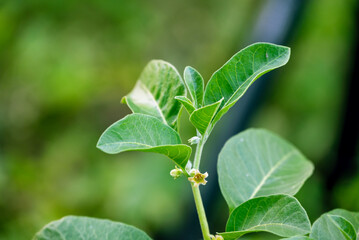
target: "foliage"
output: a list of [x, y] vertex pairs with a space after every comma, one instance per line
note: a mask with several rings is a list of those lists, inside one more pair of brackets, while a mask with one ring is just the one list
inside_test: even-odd
[[[202, 150], [215, 125], [221, 118], [243, 95], [255, 80], [265, 73], [285, 65], [289, 59], [290, 48], [267, 43], [256, 43], [238, 52], [213, 74], [205, 88], [203, 78], [194, 68], [186, 67], [184, 74], [184, 81], [173, 66], [163, 61], [155, 60], [149, 63], [141, 75], [134, 89], [123, 100], [133, 112], [109, 127], [101, 136], [97, 146], [104, 152], [112, 154], [127, 151], [140, 151], [160, 153], [174, 161], [176, 168], [170, 172], [174, 179], [182, 175], [187, 177], [191, 185], [204, 239], [236, 239], [251, 232], [268, 232], [289, 239], [356, 239], [358, 234], [358, 214], [339, 209], [323, 215], [311, 226], [307, 213], [294, 196], [308, 177], [312, 174], [313, 166], [295, 147], [279, 137], [265, 130], [255, 129], [248, 130], [230, 139], [223, 148], [219, 156], [218, 167], [219, 180], [222, 193], [228, 204], [230, 214], [225, 231], [214, 236], [210, 233], [199, 189], [200, 184], [205, 185], [208, 174], [199, 172]], [[113, 222], [79, 217], [67, 217], [62, 220], [51, 223], [36, 235], [34, 239], [50, 239], [57, 234], [65, 236], [65, 238], [106, 239], [108, 234], [117, 234], [118, 239], [148, 239], [147, 235], [131, 226]], [[190, 142], [198, 145], [192, 162], [189, 158], [191, 154], [191, 148], [181, 142], [178, 130], [178, 119], [181, 109], [181, 103], [190, 115], [189, 120], [197, 130], [197, 135]], [[190, 99], [186, 97], [184, 85], [188, 88]], [[139, 176], [145, 180], [147, 176]]]
[[148, 115], [133, 113], [135, 114], [129, 115], [110, 126], [102, 135], [97, 145], [98, 148], [107, 153], [112, 154], [128, 151], [143, 151], [161, 153], [169, 157], [179, 166], [183, 169], [185, 168], [188, 159], [191, 153], [191, 149], [189, 146], [182, 144], [178, 133], [173, 129], [167, 125], [162, 123], [159, 119]]
[[64, 218], [50, 223], [43, 228], [40, 232], [35, 235], [34, 240], [44, 240], [48, 239], [55, 240], [88, 239], [116, 240], [118, 239], [125, 240], [147, 240], [151, 239], [147, 234], [142, 231], [135, 228], [122, 223], [118, 223], [107, 220], [102, 220], [91, 218], [85, 217], [81, 217], [69, 216]]
[[[296, 148], [279, 137], [265, 130], [258, 130], [252, 129], [243, 132], [228, 140], [221, 152], [219, 156], [218, 169], [220, 187], [230, 209], [235, 207], [252, 198], [256, 197], [269, 195], [274, 193], [278, 194], [280, 193], [292, 195], [296, 194], [306, 179], [312, 174], [313, 166]], [[240, 181], [241, 187], [235, 187]]]

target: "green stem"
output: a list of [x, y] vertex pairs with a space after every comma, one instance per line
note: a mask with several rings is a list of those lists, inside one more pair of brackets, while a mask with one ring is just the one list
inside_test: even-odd
[[[201, 228], [204, 240], [211, 240], [209, 228], [201, 196], [199, 189], [199, 186], [195, 187], [193, 183], [191, 183], [192, 190], [198, 215]], [[195, 169], [199, 169], [200, 162], [203, 149], [206, 140], [204, 136], [202, 136], [198, 144], [197, 143], [196, 151], [194, 159], [194, 167]]]
[[209, 228], [205, 212], [204, 207], [202, 201], [201, 195], [199, 190], [199, 186], [195, 187], [193, 183], [191, 185], [194, 198], [198, 215], [204, 240], [211, 240]]
[[203, 149], [205, 142], [205, 141], [204, 137], [202, 137], [197, 145], [196, 150], [196, 151], [194, 159], [194, 168], [199, 170], [200, 162]]

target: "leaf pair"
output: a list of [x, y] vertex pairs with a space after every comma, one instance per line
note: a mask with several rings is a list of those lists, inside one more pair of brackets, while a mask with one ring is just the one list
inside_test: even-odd
[[215, 103], [204, 106], [203, 107], [204, 84], [204, 80], [198, 71], [193, 68], [189, 66], [185, 68], [184, 77], [185, 83], [190, 94], [191, 100], [184, 96], [176, 96], [175, 99], [182, 103], [190, 115], [190, 121], [193, 125], [199, 132], [202, 136], [204, 135], [208, 136], [210, 127], [213, 119], [218, 110], [223, 99], [221, 99]]
[[[359, 213], [350, 212], [342, 209], [337, 209], [323, 215], [314, 223], [309, 237], [305, 236], [294, 236], [308, 234], [310, 230], [310, 223], [304, 210], [295, 198], [287, 195], [273, 195], [268, 197], [260, 197], [249, 200], [238, 207], [232, 212], [227, 224], [226, 233], [220, 233], [226, 239], [235, 239], [247, 233], [262, 231], [270, 232], [282, 236], [293, 236], [285, 239], [288, 240], [325, 240], [329, 239], [344, 240], [356, 240], [359, 236]], [[80, 239], [123, 240], [147, 240], [151, 239], [146, 233], [132, 226], [121, 223], [86, 217], [82, 217], [68, 216], [48, 224], [35, 235], [34, 240], [67, 240]]]
[[313, 170], [313, 166], [297, 149], [287, 142], [279, 137], [265, 130], [250, 129], [239, 134], [227, 141], [219, 156], [218, 167], [219, 182], [222, 193], [231, 211], [229, 219], [227, 223], [226, 232], [220, 234], [226, 239], [235, 239], [247, 233], [253, 232], [264, 231], [273, 233], [283, 237], [288, 237], [310, 233], [310, 222], [304, 209], [296, 199], [291, 196], [298, 192], [303, 183], [311, 174]]
[[[226, 240], [236, 239], [247, 233], [262, 231], [269, 232], [284, 237], [289, 240], [325, 240], [329, 239], [344, 240], [356, 240], [359, 236], [359, 213], [350, 212], [342, 209], [337, 209], [322, 215], [311, 227], [307, 214], [300, 204], [292, 195], [296, 194], [306, 179], [312, 174], [313, 166], [294, 146], [277, 136], [265, 130], [251, 129], [238, 134], [227, 141], [219, 156], [218, 166], [219, 182], [222, 193], [230, 209], [230, 214], [227, 224], [225, 233], [220, 233]], [[310, 233], [309, 237], [304, 235]]]
[[133, 113], [120, 120], [112, 125], [103, 133], [98, 142], [97, 147], [107, 153], [113, 154], [128, 151], [136, 151], [153, 152], [163, 154], [170, 158], [180, 167], [184, 170], [187, 162], [191, 154], [191, 149], [189, 146], [182, 144], [179, 135], [175, 130], [177, 126], [178, 117], [181, 106], [174, 98], [177, 95], [185, 95], [185, 88], [181, 78], [176, 69], [168, 63], [160, 60], [153, 60], [146, 66], [134, 88], [123, 100], [129, 106]]
[[[128, 95], [123, 98], [123, 102], [127, 104], [134, 114], [127, 117], [113, 124], [103, 133], [97, 145], [104, 152], [113, 154], [125, 151], [147, 151], [165, 154], [184, 170], [191, 153], [191, 148], [181, 143], [178, 134], [169, 128], [177, 129], [178, 116], [181, 108], [181, 102], [190, 114], [190, 120], [199, 132], [207, 138], [215, 124], [228, 109], [233, 106], [255, 80], [265, 73], [283, 65], [288, 61], [290, 52], [289, 48], [267, 43], [256, 43], [242, 50], [233, 56], [228, 62], [212, 75], [205, 90], [203, 78], [194, 68], [186, 67], [184, 74], [184, 84], [177, 70], [169, 63], [159, 60], [153, 60], [145, 67], [134, 88]], [[185, 83], [189, 91], [192, 101], [185, 97]]]
[[186, 68], [184, 74], [185, 82], [192, 98], [192, 103], [187, 97], [177, 97], [191, 115], [190, 120], [193, 125], [197, 128], [202, 135], [210, 133], [214, 126], [220, 119], [243, 95], [254, 81], [264, 74], [268, 72], [284, 65], [288, 62], [290, 54], [290, 48], [277, 45], [265, 43], [256, 43], [245, 48], [237, 53], [212, 75], [203, 93], [203, 79], [199, 73], [194, 69], [190, 67]]

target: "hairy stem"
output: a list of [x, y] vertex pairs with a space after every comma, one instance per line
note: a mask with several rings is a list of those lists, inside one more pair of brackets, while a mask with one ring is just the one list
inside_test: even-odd
[[204, 208], [201, 196], [199, 189], [199, 186], [195, 187], [193, 183], [191, 185], [194, 198], [197, 211], [199, 219], [204, 240], [210, 240], [210, 233], [208, 224]]
[[197, 145], [194, 159], [194, 165], [193, 165], [195, 169], [199, 169], [201, 157], [203, 149], [205, 143], [205, 139], [202, 137]]
[[[198, 215], [204, 240], [210, 240], [210, 233], [208, 224], [201, 196], [199, 189], [199, 186], [195, 186], [193, 185], [195, 184], [191, 183], [192, 190]], [[197, 146], [195, 155], [194, 160], [194, 167], [195, 169], [199, 169], [200, 162], [203, 149], [204, 145], [206, 141], [204, 137], [201, 137], [201, 138]]]

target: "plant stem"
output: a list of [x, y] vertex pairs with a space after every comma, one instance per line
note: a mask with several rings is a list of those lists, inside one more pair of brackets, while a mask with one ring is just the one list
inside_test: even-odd
[[199, 186], [195, 187], [193, 183], [191, 185], [194, 198], [197, 211], [199, 219], [204, 240], [210, 240], [210, 233], [208, 224], [204, 208], [201, 196], [199, 189]]
[[[209, 228], [201, 196], [199, 189], [199, 186], [195, 187], [193, 183], [191, 183], [192, 190], [199, 219], [204, 240], [211, 240]], [[199, 169], [200, 162], [203, 149], [204, 145], [206, 141], [205, 137], [203, 135], [200, 140], [198, 144], [197, 143], [196, 151], [194, 159], [194, 167], [195, 169]]]
[[194, 159], [194, 168], [199, 170], [200, 162], [203, 148], [206, 141], [204, 138], [205, 137], [202, 137], [197, 145], [196, 150], [196, 151]]

